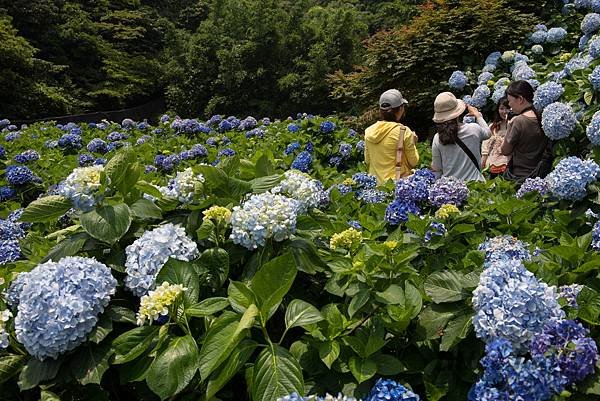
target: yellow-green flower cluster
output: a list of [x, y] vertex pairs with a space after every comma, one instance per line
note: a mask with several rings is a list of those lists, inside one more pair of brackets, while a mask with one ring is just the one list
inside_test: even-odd
[[384, 249], [389, 252], [390, 252], [397, 248], [398, 244], [398, 242], [396, 241], [390, 240], [383, 242]]
[[354, 228], [350, 228], [342, 232], [334, 234], [330, 240], [330, 249], [336, 249], [340, 248], [349, 250], [358, 245], [362, 242], [362, 233]]
[[137, 317], [137, 324], [141, 326], [146, 323], [147, 320], [151, 322], [157, 319], [161, 316], [166, 316], [169, 312], [169, 306], [172, 305], [180, 294], [188, 289], [179, 284], [173, 285], [165, 281], [153, 291], [149, 291], [148, 295], [143, 296], [140, 301], [140, 307], [136, 317]]
[[356, 182], [351, 178], [347, 178], [341, 183], [344, 185], [352, 186], [356, 184]]
[[210, 219], [216, 221], [221, 221], [230, 222], [232, 213], [230, 210], [225, 207], [219, 206], [213, 206], [208, 209], [203, 211], [204, 218]]
[[435, 215], [437, 218], [444, 219], [448, 218], [451, 214], [455, 214], [460, 212], [458, 208], [455, 205], [451, 204], [444, 204], [436, 211]]

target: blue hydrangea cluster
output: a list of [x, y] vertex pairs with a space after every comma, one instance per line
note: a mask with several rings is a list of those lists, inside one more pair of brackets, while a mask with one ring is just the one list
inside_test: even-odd
[[231, 219], [232, 230], [230, 238], [234, 243], [243, 246], [248, 249], [252, 250], [265, 245], [267, 239], [271, 238], [276, 241], [282, 241], [288, 238], [295, 232], [296, 226], [297, 213], [299, 208], [299, 202], [285, 196], [267, 192], [265, 193], [252, 195], [249, 199], [240, 206], [234, 206]]
[[296, 156], [295, 160], [291, 163], [291, 168], [307, 173], [310, 169], [312, 164], [312, 156], [310, 152], [306, 151], [302, 151]]
[[240, 127], [241, 122], [237, 117], [233, 116], [229, 116], [227, 119], [227, 120], [231, 125], [232, 129], [236, 129]]
[[512, 72], [512, 76], [513, 80], [529, 80], [535, 78], [536, 72], [524, 61], [519, 61], [514, 64], [514, 68]]
[[328, 193], [332, 191], [334, 188], [338, 190], [341, 195], [344, 195], [348, 193], [352, 192], [352, 188], [350, 185], [342, 184], [338, 184], [333, 186], [328, 189]]
[[9, 186], [0, 186], [0, 202], [3, 202], [13, 198], [16, 197], [17, 193], [16, 190]]
[[448, 81], [450, 88], [458, 90], [462, 90], [467, 84], [468, 83], [468, 79], [464, 72], [460, 71], [457, 70], [452, 73]]
[[369, 393], [365, 401], [419, 401], [420, 397], [404, 386], [392, 380], [379, 378]]
[[558, 288], [558, 294], [559, 298], [563, 298], [566, 302], [569, 307], [574, 308], [578, 308], [577, 297], [584, 286], [580, 284], [571, 284], [569, 285], [563, 285]]
[[10, 132], [5, 135], [5, 141], [10, 142], [14, 141], [20, 138], [21, 134], [19, 131], [12, 131], [14, 132]]
[[586, 131], [586, 135], [590, 142], [595, 146], [600, 146], [600, 112], [596, 112], [593, 116], [591, 121], [589, 125], [587, 126]]
[[92, 153], [97, 153], [104, 154], [108, 152], [108, 146], [106, 142], [100, 138], [93, 138], [88, 144], [87, 146], [87, 150]]
[[15, 165], [10, 165], [6, 167], [5, 173], [7, 181], [11, 185], [24, 185], [32, 182], [36, 180], [36, 177], [33, 173], [27, 166]]
[[578, 54], [575, 56], [565, 64], [563, 71], [568, 76], [572, 75], [575, 71], [587, 68], [594, 59], [588, 54], [584, 55]]
[[0, 129], [3, 129], [7, 127], [11, 124], [9, 119], [3, 119], [1, 120], [0, 121]]
[[137, 125], [136, 124], [132, 119], [126, 118], [122, 121], [121, 126], [122, 128], [128, 130], [135, 129]]
[[5, 159], [7, 155], [6, 149], [1, 145], [0, 146], [0, 159]]
[[468, 103], [473, 106], [477, 108], [483, 108], [487, 102], [491, 92], [487, 85], [483, 84], [478, 86], [473, 93], [473, 94]]
[[590, 39], [590, 36], [586, 35], [582, 35], [579, 40], [578, 45], [579, 50], [582, 51], [584, 50]]
[[300, 142], [299, 144], [298, 140], [287, 145], [286, 149], [284, 150], [284, 154], [287, 155], [289, 155], [293, 153], [301, 147]]
[[214, 127], [218, 126], [222, 119], [222, 116], [220, 115], [213, 115], [206, 121], [206, 125], [213, 127]]
[[497, 88], [496, 88], [492, 94], [491, 97], [492, 101], [496, 104], [499, 102], [502, 97], [506, 96], [506, 91], [508, 87], [509, 86], [501, 86]]
[[278, 186], [272, 188], [271, 193], [276, 194], [282, 194], [298, 201], [298, 213], [304, 213], [313, 208], [318, 208], [321, 204], [325, 195], [322, 183], [316, 179], [312, 179], [308, 174], [293, 170], [289, 170], [284, 173], [284, 178]]
[[14, 157], [15, 162], [19, 163], [24, 164], [39, 160], [40, 156], [38, 152], [34, 150], [30, 149], [27, 150], [16, 155]]
[[351, 144], [343, 142], [339, 146], [339, 153], [341, 154], [342, 158], [346, 159], [350, 157], [353, 149]]
[[94, 156], [88, 153], [84, 153], [86, 154], [82, 154], [78, 155], [78, 163], [80, 167], [88, 166], [93, 164], [96, 160]]
[[356, 147], [357, 151], [363, 153], [365, 149], [365, 141], [363, 140], [361, 140], [357, 142]]
[[235, 151], [233, 149], [229, 148], [223, 148], [218, 152], [217, 157], [225, 156], [226, 157], [232, 157], [235, 155]]
[[550, 192], [550, 190], [547, 180], [537, 177], [535, 178], [527, 178], [520, 187], [516, 194], [516, 198], [522, 198], [526, 194], [534, 191], [538, 192], [540, 196], [544, 196]]
[[265, 133], [265, 132], [263, 129], [259, 128], [255, 128], [246, 132], [245, 137], [249, 139], [255, 137], [261, 139], [264, 137]]
[[228, 120], [223, 120], [219, 123], [218, 128], [220, 132], [224, 132], [229, 131], [235, 128], [232, 123]]
[[559, 83], [552, 81], [548, 81], [537, 88], [534, 95], [534, 105], [535, 109], [541, 112], [546, 107], [552, 103], [556, 102], [564, 92], [564, 87]]
[[360, 189], [374, 189], [377, 185], [377, 178], [374, 176], [364, 172], [361, 172], [353, 174], [352, 179], [356, 185]]
[[581, 29], [584, 34], [590, 36], [596, 32], [600, 27], [600, 14], [594, 13], [588, 13], [583, 19], [581, 23]]
[[548, 105], [544, 110], [542, 114], [542, 125], [544, 132], [550, 139], [555, 140], [566, 138], [572, 133], [575, 128], [577, 121], [575, 114], [570, 106], [567, 104], [559, 102], [555, 102]]
[[537, 30], [530, 35], [529, 39], [531, 43], [538, 44], [543, 44], [546, 40], [548, 35], [547, 31], [541, 30]]
[[547, 33], [546, 40], [547, 43], [560, 43], [567, 36], [567, 32], [564, 28], [560, 27], [556, 27], [549, 29]]
[[539, 56], [543, 54], [544, 50], [543, 46], [536, 44], [531, 47], [531, 51], [534, 55]]
[[111, 142], [126, 140], [128, 137], [128, 135], [127, 134], [116, 131], [112, 132], [107, 135], [107, 140]]
[[447, 230], [444, 224], [440, 222], [431, 222], [424, 236], [424, 242], [428, 242], [431, 241], [432, 237], [435, 236], [443, 236], [446, 234]]
[[552, 358], [540, 358], [528, 359], [514, 355], [510, 342], [503, 339], [498, 339], [486, 344], [486, 354], [480, 362], [485, 369], [482, 377], [471, 389], [468, 395], [468, 401], [491, 401], [496, 400], [509, 401], [513, 400], [526, 401], [542, 401], [547, 400], [555, 394], [561, 392], [564, 388], [565, 384], [562, 376], [556, 374], [557, 366], [556, 360]]
[[146, 232], [139, 238], [126, 248], [126, 256], [125, 271], [127, 275], [125, 279], [125, 285], [134, 295], [141, 297], [154, 287], [156, 277], [163, 265], [171, 258], [183, 261], [190, 261], [198, 255], [198, 249], [196, 243], [187, 236], [183, 227], [169, 223]]
[[469, 197], [469, 191], [464, 181], [461, 180], [454, 177], [441, 177], [430, 187], [428, 198], [429, 202], [434, 206], [439, 207], [445, 204], [452, 204], [458, 207]]
[[253, 117], [251, 116], [247, 116], [246, 118], [241, 121], [238, 127], [238, 130], [251, 130], [255, 128], [258, 124], [257, 120]]
[[203, 157], [206, 157], [208, 154], [206, 147], [201, 144], [196, 144], [192, 146], [192, 148], [188, 151], [189, 155], [189, 158], [192, 159]]
[[582, 160], [574, 156], [562, 159], [555, 168], [546, 178], [551, 194], [559, 199], [576, 201], [584, 198], [586, 194], [586, 189], [588, 185], [596, 181], [600, 170], [600, 166], [592, 160]]
[[485, 254], [486, 261], [506, 260], [529, 261], [531, 260], [531, 256], [526, 244], [514, 237], [508, 235], [504, 235], [487, 239], [486, 241], [479, 245], [478, 250], [483, 251]]
[[300, 129], [301, 128], [297, 125], [293, 123], [289, 123], [291, 124], [288, 124], [287, 129], [289, 132], [297, 133]]
[[359, 221], [355, 220], [348, 220], [347, 223], [351, 228], [355, 228], [357, 230], [362, 231], [363, 229], [363, 228]]
[[490, 53], [487, 57], [486, 56], [485, 65], [491, 65], [498, 66], [502, 56], [502, 53], [498, 51]]
[[586, 377], [594, 372], [595, 366], [598, 359], [598, 352], [596, 344], [593, 339], [589, 337], [589, 331], [580, 324], [572, 320], [551, 321], [541, 333], [533, 337], [530, 346], [530, 351], [533, 358], [547, 358], [550, 356], [555, 358], [559, 368], [559, 374], [563, 377], [564, 381], [567, 386], [583, 380]]
[[21, 251], [19, 241], [21, 239], [25, 236], [25, 230], [31, 225], [26, 223], [18, 223], [18, 220], [24, 209], [20, 209], [17, 214], [12, 213], [6, 220], [0, 219], [0, 266], [17, 260], [21, 257]]
[[600, 91], [600, 66], [596, 66], [593, 70], [588, 76], [588, 78], [593, 87], [595, 91]]
[[154, 160], [155, 166], [159, 169], [168, 172], [175, 170], [178, 165], [181, 161], [181, 160], [178, 154], [166, 156], [162, 155], [157, 155]]
[[596, 251], [600, 250], [600, 220], [594, 224], [592, 231], [592, 240], [591, 247]]
[[320, 125], [320, 132], [325, 134], [333, 132], [336, 128], [336, 124], [333, 122], [328, 120], [323, 122]]
[[84, 342], [98, 321], [98, 315], [103, 312], [110, 300], [111, 295], [115, 293], [117, 282], [112, 276], [110, 268], [92, 258], [76, 257], [66, 257], [56, 262], [49, 261], [37, 266], [29, 273], [22, 273], [19, 277], [22, 282], [19, 292], [15, 295], [18, 300], [17, 314], [15, 318], [15, 331], [17, 340], [24, 345], [29, 354], [39, 359], [56, 358], [60, 355], [75, 348]]
[[473, 292], [473, 304], [475, 311], [473, 325], [477, 336], [487, 342], [500, 338], [510, 341], [515, 351], [519, 353], [524, 352], [533, 335], [542, 331], [545, 324], [550, 321], [564, 319], [564, 314], [557, 301], [556, 289], [541, 282], [530, 272], [525, 268], [520, 260], [507, 257], [497, 257], [493, 255], [486, 260], [486, 268], [480, 276], [479, 285]]
[[367, 203], [373, 204], [374, 203], [381, 203], [385, 202], [388, 196], [386, 192], [376, 189], [359, 189], [356, 193], [356, 198], [361, 201]]
[[589, 44], [589, 53], [592, 58], [596, 59], [600, 58], [600, 38], [594, 38]]
[[406, 179], [401, 179], [396, 182], [395, 190], [394, 194], [397, 199], [401, 199], [406, 201], [419, 202], [424, 201], [428, 199], [430, 187], [436, 181], [432, 171], [428, 169], [419, 169], [412, 175]]
[[189, 167], [183, 171], [179, 171], [174, 178], [170, 179], [167, 186], [159, 188], [160, 192], [165, 196], [177, 199], [180, 202], [186, 204], [192, 202], [195, 194], [199, 192], [199, 188], [205, 180], [203, 174], [195, 174], [192, 169]]
[[478, 76], [478, 80], [477, 81], [478, 85], [487, 85], [487, 82], [493, 79], [495, 75], [490, 72], [484, 71]]
[[95, 166], [75, 168], [64, 181], [59, 184], [58, 191], [59, 194], [71, 200], [74, 208], [84, 211], [91, 211], [97, 203], [103, 198], [103, 194], [99, 193], [101, 174], [104, 170], [104, 166], [100, 165], [93, 165]]
[[420, 215], [420, 209], [414, 202], [400, 199], [396, 199], [390, 203], [386, 209], [384, 217], [384, 220], [388, 223], [392, 225], [398, 225], [402, 223], [407, 221], [409, 214]]
[[79, 149], [83, 147], [82, 139], [80, 135], [69, 133], [62, 136], [58, 141], [58, 146], [66, 150], [71, 149]]

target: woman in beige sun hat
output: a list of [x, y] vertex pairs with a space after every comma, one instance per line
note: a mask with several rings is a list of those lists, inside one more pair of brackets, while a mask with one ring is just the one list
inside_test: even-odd
[[[472, 180], [485, 181], [481, 171], [481, 144], [483, 140], [487, 139], [491, 136], [491, 132], [481, 113], [474, 107], [466, 104], [449, 92], [442, 92], [436, 98], [434, 104], [434, 113], [433, 120], [436, 124], [436, 132], [432, 144], [432, 169], [437, 176], [453, 177], [467, 181]], [[463, 124], [459, 118], [466, 112], [476, 118], [476, 123]]]

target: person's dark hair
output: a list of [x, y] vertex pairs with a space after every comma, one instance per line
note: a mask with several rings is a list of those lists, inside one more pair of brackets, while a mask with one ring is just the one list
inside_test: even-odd
[[532, 104], [531, 109], [535, 114], [538, 121], [541, 126], [541, 116], [539, 112], [533, 107], [534, 91], [533, 87], [527, 81], [523, 80], [519, 80], [511, 82], [506, 91], [506, 96], [510, 95], [514, 97], [522, 96], [525, 100]]
[[396, 114], [397, 112], [403, 105], [397, 107], [385, 110], [380, 110], [380, 115], [381, 117], [384, 121], [397, 122], [396, 118]]
[[498, 102], [496, 107], [492, 124], [490, 128], [493, 131], [497, 130], [502, 122], [503, 121], [500, 115], [499, 110], [501, 106], [505, 106], [505, 107], [510, 109], [507, 96], [502, 96], [504, 97], [500, 98]]
[[459, 125], [458, 118], [456, 118], [451, 120], [440, 123], [436, 123], [436, 127], [439, 138], [442, 145], [447, 145], [456, 143], [458, 137]]

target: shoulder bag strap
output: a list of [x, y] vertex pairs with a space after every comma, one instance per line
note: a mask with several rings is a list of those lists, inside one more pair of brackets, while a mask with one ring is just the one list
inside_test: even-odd
[[406, 127], [398, 123], [399, 129], [399, 137], [396, 148], [395, 172], [396, 180], [401, 179], [401, 170], [402, 162], [404, 147], [404, 136]]
[[456, 139], [456, 143], [466, 154], [471, 160], [478, 171], [480, 171], [480, 167], [478, 162], [476, 158], [471, 151], [464, 143], [461, 139], [457, 137]]

